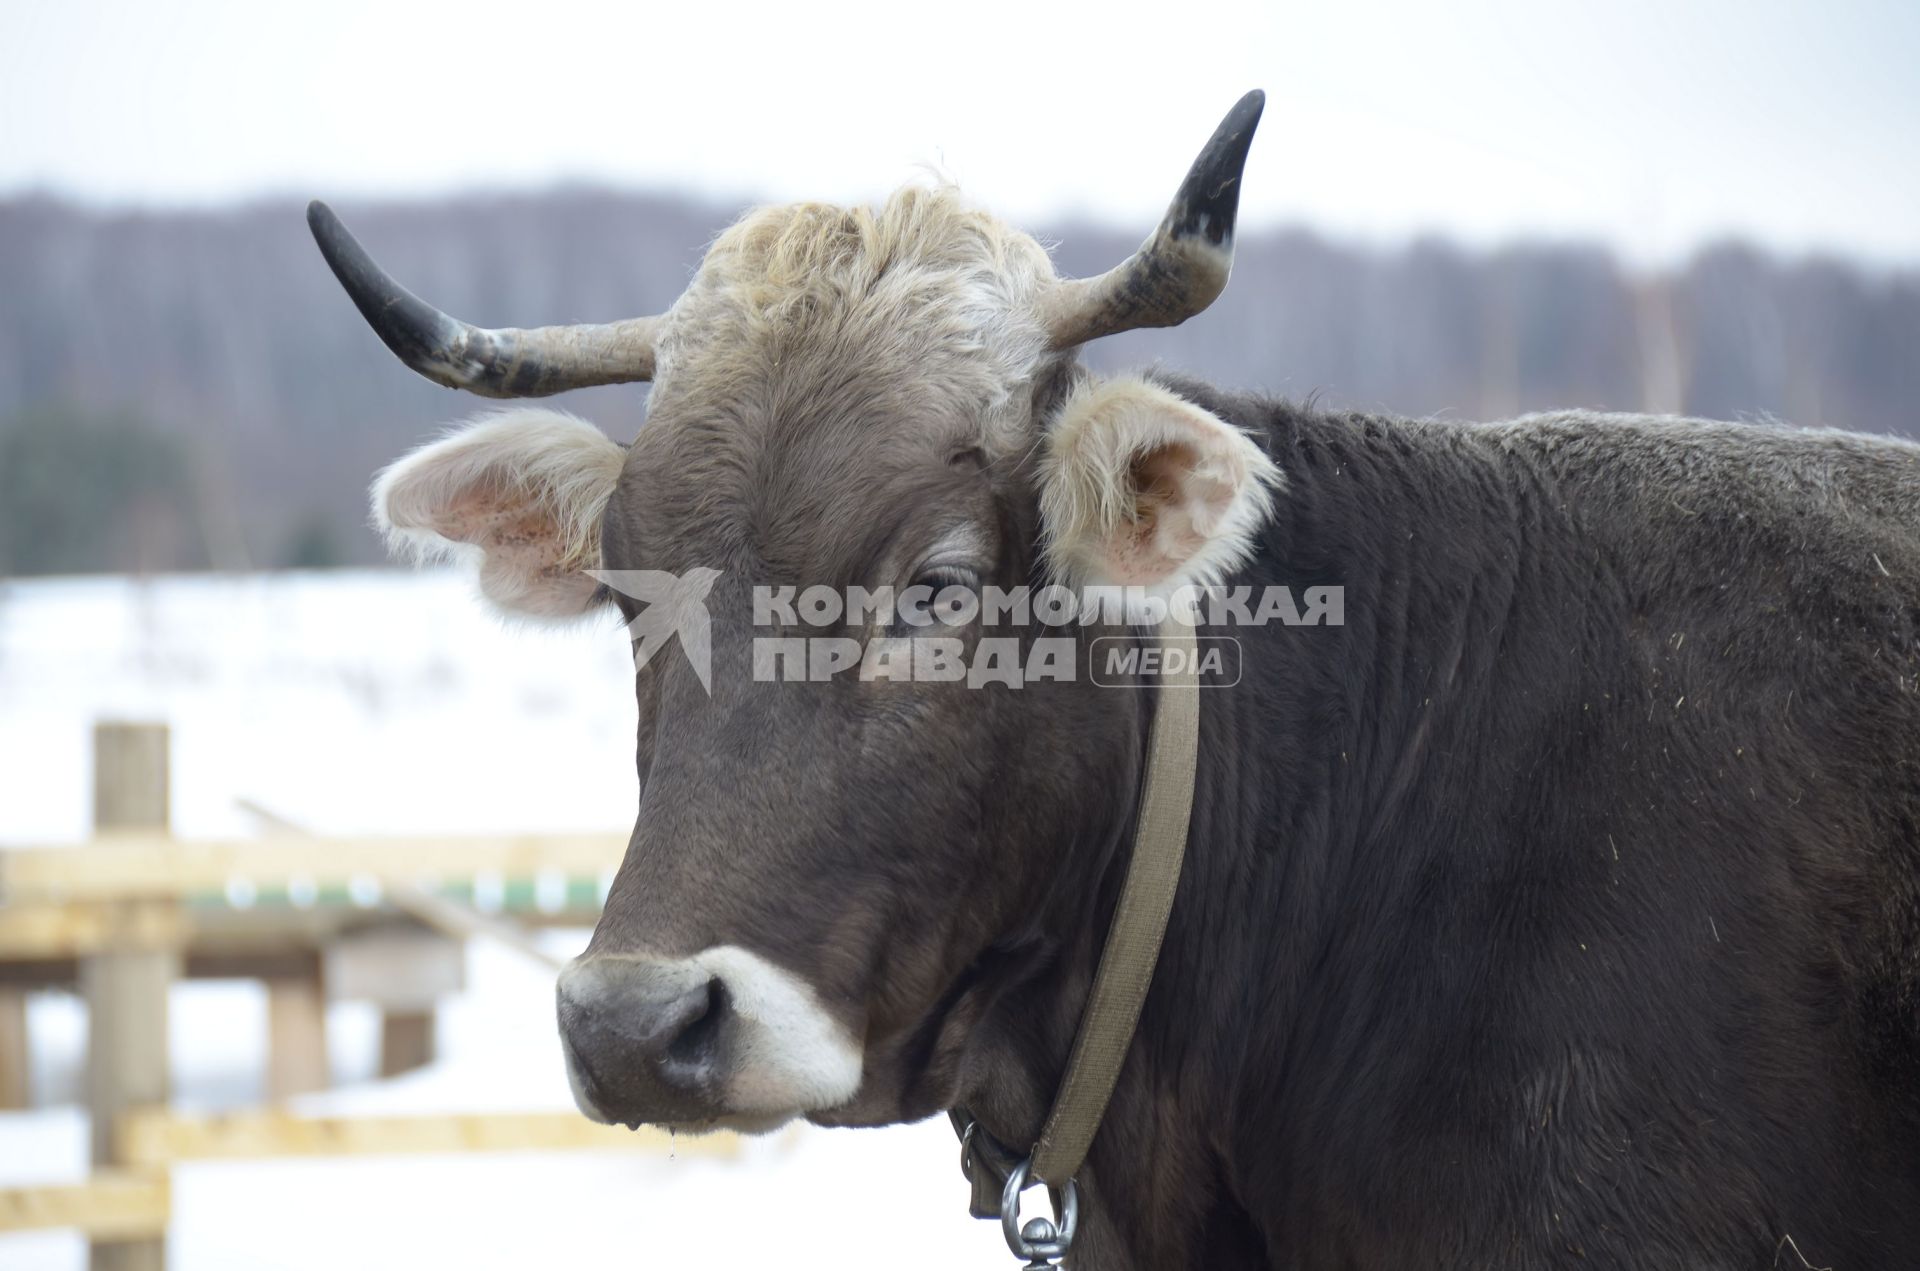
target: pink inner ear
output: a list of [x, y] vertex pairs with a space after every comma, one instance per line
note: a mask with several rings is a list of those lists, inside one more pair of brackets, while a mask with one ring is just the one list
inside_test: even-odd
[[552, 544], [560, 540], [559, 528], [550, 513], [533, 501], [490, 482], [463, 491], [436, 512], [431, 529], [447, 539], [493, 549], [531, 550], [543, 543]]
[[554, 515], [535, 500], [510, 489], [492, 485], [465, 491], [441, 510], [437, 531], [446, 537], [481, 547], [485, 554], [480, 573], [482, 592], [496, 603], [510, 610], [563, 618], [585, 610], [597, 585], [593, 579], [576, 571], [578, 563], [564, 559], [565, 538]]
[[1136, 453], [1127, 469], [1134, 503], [1130, 523], [1121, 526], [1107, 554], [1108, 570], [1115, 581], [1125, 586], [1152, 586], [1172, 576], [1206, 544], [1208, 531], [1231, 502], [1234, 487], [1214, 477], [1198, 473], [1202, 458], [1195, 444], [1170, 442]]

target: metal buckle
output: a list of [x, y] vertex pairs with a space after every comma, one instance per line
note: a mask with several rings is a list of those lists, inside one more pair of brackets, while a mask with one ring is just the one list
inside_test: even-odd
[[1031, 1158], [1021, 1160], [1009, 1173], [1001, 1199], [1001, 1218], [1003, 1234], [1015, 1257], [1025, 1260], [1024, 1271], [1046, 1271], [1057, 1266], [1069, 1251], [1077, 1228], [1078, 1200], [1076, 1183], [1069, 1178], [1061, 1189], [1049, 1187], [1049, 1193], [1056, 1198], [1058, 1220], [1037, 1216], [1022, 1225], [1019, 1216], [1021, 1192], [1029, 1186]]

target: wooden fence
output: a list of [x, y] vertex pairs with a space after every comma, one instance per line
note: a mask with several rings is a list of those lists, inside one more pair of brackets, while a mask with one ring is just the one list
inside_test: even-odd
[[[271, 1108], [207, 1118], [171, 1111], [166, 1028], [168, 989], [185, 975], [259, 978], [269, 989], [269, 1096], [281, 1097], [325, 1084], [327, 997], [376, 995], [383, 1010], [382, 1072], [400, 1071], [430, 1057], [434, 1001], [459, 987], [462, 941], [490, 938], [554, 966], [522, 923], [592, 923], [624, 843], [605, 835], [331, 839], [286, 832], [258, 842], [188, 842], [169, 836], [168, 734], [163, 725], [107, 723], [95, 730], [95, 841], [82, 846], [0, 849], [0, 1108], [26, 1104], [26, 990], [47, 984], [76, 987], [90, 1016], [85, 1098], [90, 1119], [92, 1176], [82, 1183], [0, 1189], [0, 1232], [68, 1226], [89, 1236], [93, 1271], [154, 1271], [163, 1266], [171, 1167], [180, 1162], [251, 1157], [610, 1148], [667, 1151], [668, 1136], [600, 1127], [573, 1113], [310, 1118]], [[738, 1144], [726, 1135], [673, 1143], [678, 1154], [733, 1154]]]

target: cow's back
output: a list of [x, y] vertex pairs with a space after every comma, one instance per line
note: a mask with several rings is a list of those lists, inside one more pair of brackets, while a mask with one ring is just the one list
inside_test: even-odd
[[1275, 853], [1274, 906], [1287, 917], [1261, 959], [1312, 962], [1283, 1019], [1254, 1030], [1253, 1050], [1288, 1057], [1286, 1086], [1248, 1086], [1239, 1107], [1251, 1130], [1237, 1157], [1288, 1209], [1280, 1245], [1304, 1262], [1531, 1265], [1573, 1257], [1721, 1266], [1704, 1255], [1769, 1258], [1783, 1237], [1839, 1266], [1886, 1266], [1920, 1245], [1920, 446], [1829, 432], [1584, 413], [1482, 425], [1318, 414], [1178, 385], [1268, 439], [1289, 480], [1266, 552], [1247, 580], [1342, 582], [1348, 632], [1322, 639], [1274, 637], [1274, 669], [1247, 658], [1252, 697], [1283, 706], [1267, 718], [1275, 756], [1330, 760], [1331, 786], [1239, 798], [1234, 817]]

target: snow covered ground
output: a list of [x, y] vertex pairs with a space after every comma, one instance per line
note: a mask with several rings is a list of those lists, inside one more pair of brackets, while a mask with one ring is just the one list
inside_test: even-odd
[[[321, 833], [625, 831], [633, 808], [631, 653], [612, 621], [563, 632], [507, 626], [485, 613], [459, 575], [374, 572], [0, 582], [0, 844], [78, 841], [90, 833], [90, 730], [98, 718], [166, 720], [173, 728], [174, 829], [185, 836], [248, 836], [259, 829], [243, 800]], [[241, 1162], [187, 1166], [176, 1170], [170, 1264], [181, 1271], [608, 1265], [802, 1268], [851, 1265], [977, 1268], [1010, 1264], [996, 1225], [969, 1220], [951, 1131], [942, 1120], [878, 1132], [795, 1128], [748, 1144], [738, 1160], [601, 1152]], [[376, 1024], [369, 1009], [340, 1003], [329, 1016], [336, 1089], [298, 1101], [312, 1113], [542, 1110], [571, 1107], [552, 1022], [552, 974], [511, 952], [477, 943], [469, 950], [469, 990], [441, 1008], [441, 1061], [396, 1081], [371, 1080]], [[84, 1010], [65, 993], [32, 998], [34, 1110], [0, 1116], [0, 1186], [84, 1177], [86, 1119], [73, 1105], [85, 1036]], [[194, 983], [174, 990], [169, 1042], [179, 1103], [198, 1109], [250, 1106], [261, 1098], [265, 997], [254, 984]], [[69, 1233], [0, 1236], [0, 1269], [62, 1271], [85, 1266], [85, 1246]], [[584, 931], [547, 935], [565, 953], [584, 943]]]

